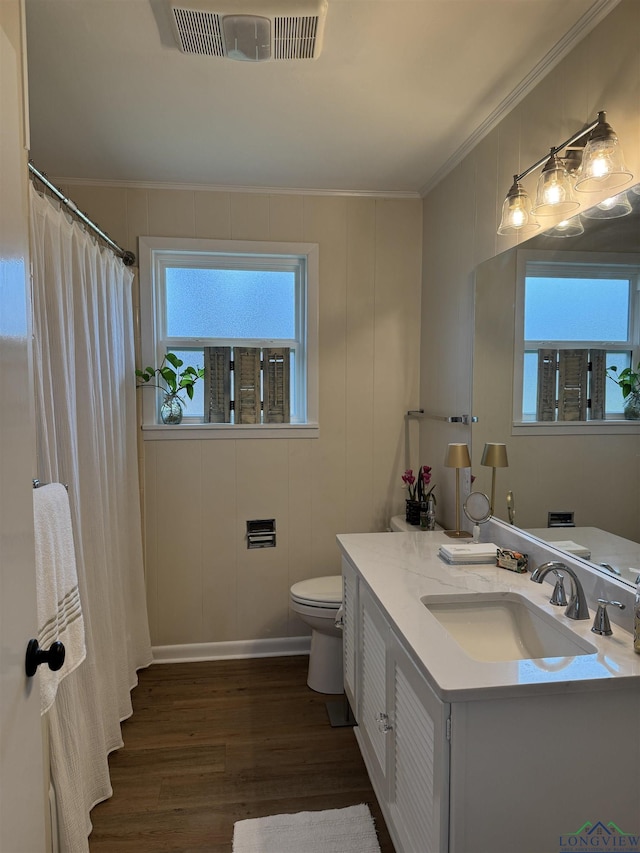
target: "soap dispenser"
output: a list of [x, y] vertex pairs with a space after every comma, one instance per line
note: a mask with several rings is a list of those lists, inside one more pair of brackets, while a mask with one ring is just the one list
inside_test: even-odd
[[636, 579], [636, 589], [634, 609], [634, 651], [640, 655], [640, 573]]

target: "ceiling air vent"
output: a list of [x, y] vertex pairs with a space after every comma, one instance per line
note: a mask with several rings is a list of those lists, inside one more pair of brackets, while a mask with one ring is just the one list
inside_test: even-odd
[[171, 17], [179, 47], [185, 53], [249, 61], [316, 59], [320, 53], [327, 4], [327, 0], [277, 0], [271, 3], [258, 0], [185, 0], [170, 4]]

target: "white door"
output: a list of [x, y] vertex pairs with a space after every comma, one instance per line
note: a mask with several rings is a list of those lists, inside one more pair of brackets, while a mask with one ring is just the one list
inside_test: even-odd
[[34, 425], [30, 363], [30, 313], [28, 291], [27, 161], [24, 144], [22, 31], [24, 18], [21, 0], [0, 0], [0, 495], [0, 852], [5, 853], [42, 853], [46, 850], [42, 742], [39, 706], [38, 676], [27, 680], [24, 663], [27, 641], [37, 633], [33, 530], [32, 489], [34, 450]]

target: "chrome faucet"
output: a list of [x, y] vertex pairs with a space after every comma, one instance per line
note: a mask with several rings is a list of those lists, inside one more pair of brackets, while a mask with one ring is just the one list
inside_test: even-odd
[[578, 620], [584, 620], [589, 618], [589, 612], [587, 603], [583, 588], [578, 578], [573, 569], [560, 562], [550, 561], [542, 564], [535, 569], [530, 576], [530, 580], [537, 583], [541, 583], [545, 577], [550, 571], [557, 575], [560, 572], [568, 574], [572, 582], [572, 593], [568, 604], [565, 611], [567, 618]]

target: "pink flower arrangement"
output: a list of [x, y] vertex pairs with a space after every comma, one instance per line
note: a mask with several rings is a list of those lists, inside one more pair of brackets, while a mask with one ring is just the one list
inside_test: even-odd
[[416, 499], [417, 487], [416, 480], [412, 469], [406, 469], [402, 476], [402, 480], [404, 484], [408, 491], [410, 501]]
[[412, 469], [407, 469], [402, 476], [402, 480], [408, 491], [409, 496], [409, 500], [425, 501], [431, 496], [435, 502], [435, 495], [433, 492], [435, 484], [428, 488], [431, 481], [431, 476], [432, 466], [423, 465], [419, 470], [417, 478], [415, 476]]

